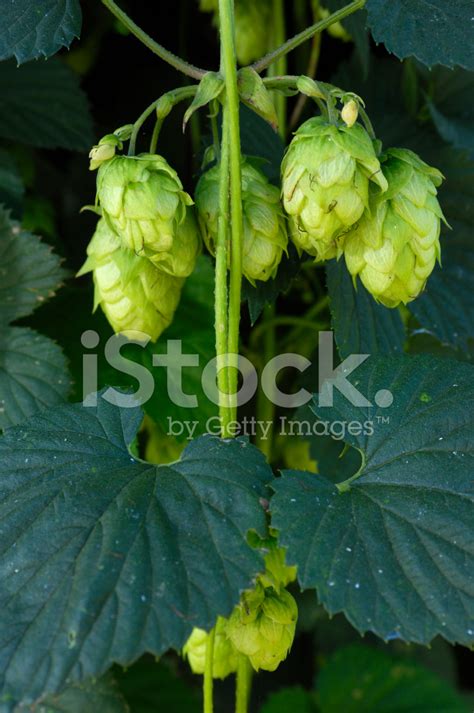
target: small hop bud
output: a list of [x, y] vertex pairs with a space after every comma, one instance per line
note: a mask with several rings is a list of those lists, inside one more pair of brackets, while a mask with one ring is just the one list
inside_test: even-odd
[[87, 250], [88, 257], [78, 276], [92, 271], [95, 286], [94, 301], [94, 310], [100, 305], [115, 332], [139, 331], [155, 341], [170, 324], [179, 302], [183, 280], [169, 275], [158, 269], [148, 260], [123, 247], [117, 235], [110, 229], [105, 220], [101, 218]]
[[100, 165], [114, 157], [117, 148], [122, 149], [122, 142], [120, 138], [114, 134], [110, 134], [105, 136], [100, 140], [98, 145], [93, 146], [89, 154], [90, 162], [89, 169], [92, 170], [98, 169]]
[[366, 288], [376, 300], [389, 308], [410, 302], [420, 294], [440, 255], [440, 224], [444, 217], [437, 199], [437, 187], [442, 183], [442, 174], [422, 161], [417, 155], [406, 149], [388, 149], [382, 168], [388, 183], [387, 194], [373, 195], [371, 209], [346, 237], [344, 252], [346, 264], [354, 279], [358, 275]]
[[[288, 241], [285, 221], [281, 208], [278, 189], [271, 185], [261, 170], [253, 166], [247, 159], [242, 162], [242, 199], [244, 231], [243, 236], [243, 274], [253, 284], [258, 280], [266, 281], [275, 275]], [[215, 246], [218, 234], [219, 204], [219, 188], [220, 166], [215, 166], [202, 176], [196, 188], [196, 206], [205, 243], [211, 253], [215, 255]]]
[[[228, 620], [218, 616], [215, 628], [214, 648], [213, 657], [213, 665], [212, 669], [214, 678], [223, 679], [237, 670], [238, 654], [228, 637], [227, 632]], [[205, 631], [195, 627], [182, 650], [183, 656], [187, 658], [192, 671], [196, 674], [204, 674], [206, 657], [206, 650], [209, 634]]]
[[353, 126], [357, 120], [358, 116], [358, 106], [355, 100], [351, 99], [345, 104], [341, 112], [341, 117], [344, 122], [349, 128]]
[[368, 204], [370, 182], [375, 183], [382, 192], [386, 190], [387, 182], [383, 174], [371, 140], [364, 128], [358, 124], [338, 127], [328, 123], [320, 116], [307, 121], [299, 128], [288, 149], [282, 163], [282, 189], [283, 205], [290, 218], [290, 236], [299, 251], [305, 251], [319, 260], [328, 259], [340, 254], [345, 234], [361, 217]]

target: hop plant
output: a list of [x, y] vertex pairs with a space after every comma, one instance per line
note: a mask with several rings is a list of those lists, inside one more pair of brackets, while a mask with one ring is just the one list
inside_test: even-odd
[[[243, 237], [243, 274], [253, 284], [258, 280], [265, 281], [275, 275], [288, 241], [285, 219], [282, 213], [278, 189], [270, 183], [261, 170], [253, 166], [247, 159], [242, 162], [242, 200], [244, 232]], [[220, 166], [215, 166], [204, 174], [197, 185], [195, 199], [204, 240], [209, 251], [214, 255], [218, 231], [219, 203], [219, 188]]]
[[348, 269], [354, 278], [359, 275], [363, 284], [376, 300], [388, 307], [395, 307], [401, 303], [407, 304], [419, 295], [440, 256], [440, 223], [444, 217], [437, 198], [437, 189], [443, 178], [439, 171], [423, 162], [415, 153], [406, 149], [388, 149], [382, 168], [388, 183], [387, 193], [374, 195], [371, 209], [346, 237], [344, 251], [345, 259]]
[[[237, 670], [238, 654], [227, 634], [228, 621], [222, 617], [218, 617], [216, 621], [213, 656], [213, 678], [223, 679]], [[205, 631], [198, 628], [194, 628], [182, 651], [184, 657], [186, 657], [190, 665], [192, 671], [197, 674], [204, 674], [206, 657], [206, 651], [209, 634]]]
[[[269, 28], [271, 17], [271, 8], [269, 0], [235, 0], [235, 35], [236, 53], [239, 63], [246, 66], [267, 52], [269, 48]], [[204, 12], [214, 12], [214, 23], [217, 27], [219, 23], [218, 12], [218, 0], [200, 0], [200, 9]]]
[[97, 198], [104, 218], [108, 226], [121, 238], [123, 245], [142, 257], [147, 257], [173, 276], [186, 277], [193, 269], [200, 245], [199, 235], [189, 207], [194, 203], [191, 198], [184, 190], [178, 175], [161, 156], [150, 154], [141, 154], [133, 157], [117, 156], [100, 164], [97, 179]]
[[282, 187], [283, 205], [290, 218], [290, 236], [299, 251], [305, 251], [319, 260], [328, 259], [340, 254], [345, 234], [361, 217], [368, 205], [369, 195], [369, 182], [376, 184], [382, 192], [386, 190], [387, 182], [383, 174], [371, 140], [364, 128], [359, 124], [349, 127], [345, 125], [337, 126], [328, 123], [320, 116], [307, 121], [299, 128], [288, 149], [282, 163]]
[[297, 616], [297, 605], [291, 594], [284, 589], [277, 591], [273, 588], [266, 588], [259, 581], [255, 589], [242, 595], [242, 600], [234, 610], [228, 622], [227, 633], [237, 651], [247, 656], [255, 670], [262, 669], [273, 672], [286, 657], [292, 645], [295, 632]]
[[179, 302], [183, 279], [172, 276], [161, 271], [148, 260], [137, 255], [131, 250], [124, 248], [116, 234], [112, 231], [104, 219], [100, 219], [87, 251], [88, 257], [78, 276], [92, 271], [95, 286], [94, 303], [94, 311], [100, 305], [115, 332], [134, 330], [142, 332], [155, 341], [171, 322]]

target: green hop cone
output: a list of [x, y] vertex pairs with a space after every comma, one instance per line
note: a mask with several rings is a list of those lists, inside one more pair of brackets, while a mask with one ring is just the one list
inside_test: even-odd
[[[199, 234], [189, 213], [193, 200], [184, 190], [177, 174], [161, 156], [150, 154], [141, 154], [133, 157], [117, 156], [99, 166], [97, 180], [97, 197], [104, 218], [110, 228], [121, 238], [123, 245], [142, 257], [146, 257], [157, 263], [163, 263], [162, 267], [176, 276], [183, 277], [191, 272], [199, 250]], [[186, 256], [184, 269], [178, 264], [184, 252]], [[182, 227], [185, 233], [176, 237]], [[176, 238], [180, 244], [175, 246]]]
[[[227, 631], [228, 621], [222, 617], [218, 617], [215, 628], [214, 648], [213, 657], [213, 678], [223, 679], [237, 670], [238, 656], [237, 652], [227, 635]], [[183, 648], [182, 653], [187, 659], [193, 673], [204, 675], [206, 655], [206, 650], [209, 634], [205, 631], [195, 627]]]
[[271, 10], [269, 0], [236, 0], [235, 5], [235, 32], [236, 52], [237, 58], [240, 64], [246, 66], [263, 55], [266, 54], [269, 48], [269, 28], [271, 25]]
[[361, 217], [369, 202], [369, 182], [376, 184], [382, 192], [386, 190], [387, 183], [382, 171], [371, 140], [364, 128], [359, 123], [351, 127], [331, 125], [319, 116], [305, 122], [297, 131], [285, 155], [282, 165], [282, 187], [283, 205], [290, 218], [290, 235], [299, 251], [305, 251], [319, 260], [332, 258], [340, 254], [345, 234]]
[[[275, 276], [284, 251], [286, 251], [288, 241], [285, 218], [282, 213], [278, 189], [270, 183], [262, 171], [252, 165], [247, 159], [242, 162], [242, 198], [244, 231], [243, 236], [243, 274], [253, 284], [258, 280], [265, 281]], [[204, 240], [209, 251], [214, 255], [218, 231], [220, 166], [215, 166], [205, 173], [198, 182], [195, 199]]]
[[286, 565], [286, 552], [284, 548], [278, 546], [277, 541], [273, 540], [269, 544], [267, 553], [265, 556], [265, 573], [259, 576], [260, 582], [266, 587], [272, 587], [277, 591], [279, 591], [290, 583], [296, 580], [297, 567]]
[[296, 602], [290, 593], [284, 589], [278, 592], [271, 588], [265, 589], [262, 584], [258, 583], [256, 589], [251, 592], [245, 592], [239, 604], [234, 610], [228, 622], [227, 633], [237, 651], [249, 657], [250, 662], [255, 670], [262, 669], [273, 672], [286, 657], [292, 645], [295, 633], [298, 612]]
[[371, 209], [346, 237], [344, 251], [347, 268], [354, 278], [358, 275], [366, 288], [376, 300], [388, 307], [395, 307], [401, 303], [405, 304], [419, 296], [440, 255], [440, 223], [444, 217], [437, 198], [437, 188], [443, 180], [442, 174], [422, 161], [416, 154], [406, 149], [388, 149], [381, 167], [388, 182], [388, 192], [373, 196]]
[[183, 279], [171, 276], [158, 269], [147, 259], [137, 256], [133, 251], [123, 248], [118, 237], [110, 229], [105, 221], [101, 218], [87, 250], [88, 257], [78, 276], [92, 271], [95, 287], [94, 310], [100, 305], [115, 332], [122, 332], [130, 330], [140, 331], [155, 341], [171, 322], [179, 302]]

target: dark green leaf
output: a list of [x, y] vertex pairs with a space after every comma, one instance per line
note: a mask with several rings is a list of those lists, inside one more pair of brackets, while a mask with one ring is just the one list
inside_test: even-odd
[[108, 674], [100, 679], [86, 679], [85, 681], [67, 686], [59, 695], [46, 697], [41, 703], [33, 706], [19, 705], [14, 713], [53, 713], [130, 713], [130, 709], [122, 695], [113, 677]]
[[241, 140], [242, 152], [248, 156], [259, 157], [263, 159], [261, 167], [271, 182], [279, 186], [280, 180], [280, 168], [284, 150], [284, 144], [279, 134], [274, 131], [265, 120], [258, 116], [256, 113], [245, 106], [241, 106]]
[[82, 17], [80, 5], [78, 0], [44, 0], [40, 3], [34, 0], [16, 0], [3, 3], [0, 19], [0, 60], [8, 59], [13, 56], [21, 63], [42, 57], [49, 57], [63, 47], [69, 47], [74, 38], [79, 37]]
[[181, 648], [193, 627], [210, 628], [218, 614], [228, 615], [244, 587], [248, 587], [261, 566], [261, 555], [246, 544], [246, 533], [250, 528], [265, 534], [265, 513], [259, 501], [273, 475], [260, 452], [246, 442], [204, 436], [189, 444], [180, 461], [160, 468], [134, 459], [128, 449], [143, 415], [138, 408], [119, 409], [99, 395], [97, 408], [71, 404], [32, 418], [21, 427], [10, 428], [0, 440], [0, 529], [0, 679], [3, 695], [29, 702], [48, 691], [53, 692], [69, 681], [102, 674], [114, 661], [126, 665], [148, 650], [158, 656], [170, 647]]
[[21, 422], [41, 409], [62, 403], [66, 400], [71, 387], [66, 360], [60, 347], [50, 340], [29, 329], [6, 327], [0, 331], [0, 429], [4, 429], [14, 424]]
[[347, 713], [399, 713], [403, 712], [430, 713], [437, 711], [444, 713], [468, 713], [468, 708], [458, 694], [444, 681], [413, 661], [385, 654], [379, 650], [360, 645], [353, 645], [340, 650], [331, 657], [318, 676], [317, 687], [321, 713], [339, 713], [343, 710]]
[[330, 260], [326, 266], [326, 271], [332, 318], [332, 325], [339, 352], [343, 359], [351, 354], [390, 354], [402, 352], [405, 336], [405, 330], [398, 310], [389, 309], [377, 304], [359, 281], [355, 290], [352, 280], [343, 260]]
[[6, 150], [0, 150], [0, 204], [4, 204], [9, 208], [15, 211], [16, 216], [20, 214], [24, 191], [24, 188], [21, 177], [14, 159]]
[[35, 236], [22, 230], [19, 224], [10, 220], [8, 212], [0, 205], [0, 324], [5, 325], [17, 318], [28, 315], [47, 298], [52, 296], [66, 274], [60, 266], [60, 259], [53, 254], [51, 248], [43, 243]]
[[300, 687], [283, 689], [271, 695], [261, 709], [261, 713], [289, 713], [289, 711], [294, 711], [297, 713], [314, 713], [316, 709], [312, 695]]
[[321, 407], [315, 401], [315, 410], [322, 420], [346, 424], [345, 442], [363, 453], [364, 465], [359, 476], [342, 492], [324, 477], [290, 470], [274, 482], [276, 494], [272, 500], [273, 526], [280, 531], [281, 545], [288, 547], [288, 561], [298, 565], [298, 577], [303, 588], [316, 588], [320, 600], [331, 614], [342, 611], [359, 631], [372, 631], [386, 640], [395, 637], [426, 644], [437, 635], [468, 645], [474, 642], [474, 589], [472, 579], [474, 556], [471, 525], [473, 500], [472, 473], [474, 457], [474, 368], [468, 365], [432, 357], [386, 357], [370, 360], [358, 368], [350, 382], [373, 403], [383, 403], [389, 390], [394, 398], [392, 406], [355, 407], [334, 389], [334, 407]]
[[459, 65], [468, 69], [474, 69], [474, 49], [473, 34], [474, 0], [367, 0], [368, 23], [376, 42], [383, 42], [389, 51], [401, 59], [412, 55], [429, 67], [439, 64], [449, 67]]
[[87, 150], [94, 141], [91, 118], [86, 98], [79, 86], [76, 76], [66, 65], [57, 59], [52, 59], [47, 62], [36, 61], [17, 68], [13, 61], [0, 63], [0, 137], [42, 148], [61, 148], [77, 150]]

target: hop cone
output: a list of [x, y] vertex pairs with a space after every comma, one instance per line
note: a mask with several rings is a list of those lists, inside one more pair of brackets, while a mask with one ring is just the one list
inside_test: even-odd
[[[257, 280], [265, 281], [275, 275], [288, 241], [285, 222], [281, 209], [278, 189], [270, 184], [265, 175], [245, 159], [242, 165], [242, 196], [244, 229], [243, 240], [243, 274], [252, 284]], [[215, 166], [204, 174], [197, 185], [195, 199], [204, 240], [210, 252], [214, 255], [218, 231], [219, 201], [219, 166]]]
[[235, 647], [239, 652], [248, 656], [254, 670], [262, 669], [273, 672], [286, 657], [292, 645], [295, 632], [297, 616], [297, 605], [291, 594], [284, 589], [278, 592], [272, 588], [265, 589], [262, 584], [258, 583], [256, 589], [243, 594], [241, 602], [234, 610], [228, 622], [227, 631], [229, 637]]
[[361, 217], [368, 205], [370, 181], [375, 182], [383, 192], [388, 187], [369, 136], [363, 127], [356, 123], [353, 127], [329, 125], [323, 118], [317, 117], [307, 121], [299, 128], [288, 149], [282, 164], [282, 185], [283, 205], [290, 218], [290, 235], [297, 248], [306, 252], [320, 260], [334, 257], [340, 253], [345, 234]]
[[384, 194], [374, 196], [371, 213], [367, 213], [346, 237], [344, 251], [347, 267], [354, 278], [359, 275], [363, 284], [376, 300], [388, 307], [395, 307], [401, 303], [408, 303], [419, 295], [440, 256], [440, 221], [444, 218], [436, 196], [443, 177], [438, 170], [427, 165], [414, 153], [406, 149], [388, 149], [382, 168], [388, 183], [388, 191]]
[[269, 28], [271, 19], [270, 10], [270, 3], [266, 0], [236, 0], [235, 5], [235, 17], [236, 49], [237, 58], [240, 64], [246, 66], [266, 53], [269, 48]]
[[116, 333], [128, 330], [141, 331], [155, 341], [171, 322], [179, 300], [183, 280], [165, 273], [158, 269], [148, 260], [123, 247], [118, 238], [105, 221], [101, 218], [87, 250], [88, 258], [78, 275], [92, 271], [95, 285], [94, 310], [100, 304], [107, 318]]
[[147, 257], [175, 276], [183, 277], [191, 273], [199, 248], [199, 236], [189, 212], [192, 199], [184, 190], [177, 174], [160, 155], [142, 154], [134, 157], [117, 156], [100, 165], [97, 178], [97, 196], [106, 224], [121, 238], [123, 245], [142, 257]]
[[[237, 653], [227, 635], [227, 629], [228, 621], [222, 617], [218, 617], [215, 628], [215, 632], [213, 662], [213, 678], [225, 679], [230, 673], [236, 672], [238, 658]], [[209, 634], [205, 631], [198, 628], [194, 628], [182, 651], [184, 656], [187, 658], [193, 672], [197, 674], [203, 674], [205, 669], [206, 649]]]

